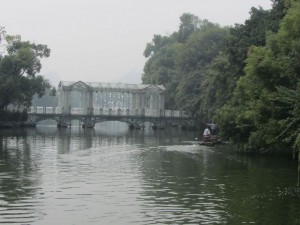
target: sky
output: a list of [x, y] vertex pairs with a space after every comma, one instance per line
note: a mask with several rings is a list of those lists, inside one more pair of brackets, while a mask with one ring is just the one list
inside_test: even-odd
[[4, 26], [8, 35], [21, 35], [23, 41], [29, 41], [39, 44], [46, 44], [51, 50], [50, 58], [42, 59], [42, 68], [41, 72], [53, 85], [57, 85], [60, 80], [67, 81], [105, 82], [114, 83], [120, 82], [127, 83], [140, 83], [146, 58], [142, 55], [147, 43], [152, 41], [153, 35], [158, 34], [168, 36], [179, 29], [180, 17], [183, 13], [191, 13], [201, 19], [207, 19], [222, 26], [232, 26], [237, 23], [242, 24], [247, 19], [251, 8], [260, 6], [265, 9], [271, 9], [271, 0], [0, 0], [1, 11], [0, 16], [0, 26]]

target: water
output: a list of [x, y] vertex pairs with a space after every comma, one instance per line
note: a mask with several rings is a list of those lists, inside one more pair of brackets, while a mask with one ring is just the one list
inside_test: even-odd
[[140, 130], [129, 131], [126, 125], [119, 123], [103, 123], [95, 129], [82, 129], [78, 127], [60, 130], [55, 127], [40, 126], [35, 129], [13, 130], [0, 130], [0, 224], [57, 224], [72, 225], [91, 224], [118, 225], [129, 224], [133, 225], [152, 224], [300, 224], [300, 193], [297, 188], [297, 163], [287, 158], [252, 157], [239, 155], [233, 152], [230, 146], [208, 147], [195, 145], [185, 142], [195, 138], [199, 134], [170, 129], [164, 131]]

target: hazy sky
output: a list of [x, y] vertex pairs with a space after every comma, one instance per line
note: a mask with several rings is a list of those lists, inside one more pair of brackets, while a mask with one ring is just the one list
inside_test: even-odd
[[243, 22], [249, 18], [249, 12], [251, 8], [261, 6], [268, 10], [271, 6], [271, 0], [0, 0], [1, 7], [0, 20], [0, 26], [4, 26], [8, 34], [18, 34], [22, 36], [22, 40], [35, 42], [39, 44], [46, 44], [51, 50], [51, 57], [42, 60], [42, 74], [56, 84], [60, 80], [70, 81], [115, 82], [140, 83], [145, 59], [143, 53], [147, 42], [151, 42], [154, 34], [169, 35], [178, 29], [180, 22], [179, 17], [184, 13], [191, 13], [199, 17], [224, 26]]

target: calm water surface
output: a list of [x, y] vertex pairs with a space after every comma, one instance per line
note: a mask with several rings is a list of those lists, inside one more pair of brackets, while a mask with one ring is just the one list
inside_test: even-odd
[[244, 156], [234, 153], [228, 145], [215, 148], [194, 145], [187, 142], [194, 139], [198, 134], [176, 129], [155, 132], [149, 129], [129, 131], [124, 123], [102, 123], [94, 129], [84, 129], [77, 127], [59, 130], [55, 127], [40, 126], [35, 129], [0, 130], [0, 224], [39, 224], [89, 225], [94, 224], [115, 225], [171, 224], [300, 224], [300, 194], [297, 188], [297, 163], [289, 159]]

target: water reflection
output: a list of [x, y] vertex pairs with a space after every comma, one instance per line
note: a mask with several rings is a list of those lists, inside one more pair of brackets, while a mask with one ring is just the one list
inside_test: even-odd
[[212, 148], [195, 145], [186, 145], [185, 141], [193, 140], [198, 134], [191, 132], [184, 132], [177, 129], [170, 129], [165, 131], [141, 130], [128, 130], [126, 124], [118, 123], [102, 123], [94, 129], [83, 129], [78, 126], [66, 129], [40, 126], [35, 129], [0, 130], [0, 223], [35, 224], [176, 224], [298, 224], [298, 212], [300, 208], [299, 193], [296, 187], [297, 175], [297, 164], [287, 159], [254, 157], [238, 155], [226, 147]]
[[152, 220], [157, 223], [170, 224], [190, 224], [195, 223], [208, 224], [224, 222], [224, 211], [225, 209], [223, 196], [215, 195], [221, 191], [224, 185], [216, 185], [208, 175], [208, 165], [206, 164], [211, 150], [209, 148], [196, 146], [168, 146], [153, 149], [152, 151], [144, 151], [139, 155], [140, 169], [143, 175], [143, 182], [142, 180], [143, 192], [139, 198], [143, 205], [143, 211], [146, 217], [151, 216]]
[[[15, 223], [24, 222], [29, 223], [34, 221], [33, 211], [35, 211], [35, 207], [38, 202], [34, 198], [39, 194], [38, 187], [40, 183], [40, 175], [36, 161], [39, 159], [35, 157], [31, 158], [31, 150], [29, 141], [27, 137], [27, 132], [23, 130], [19, 130], [16, 132], [7, 131], [7, 136], [3, 136], [3, 130], [0, 134], [0, 211], [2, 216], [1, 223]], [[24, 220], [23, 215], [27, 218]]]

